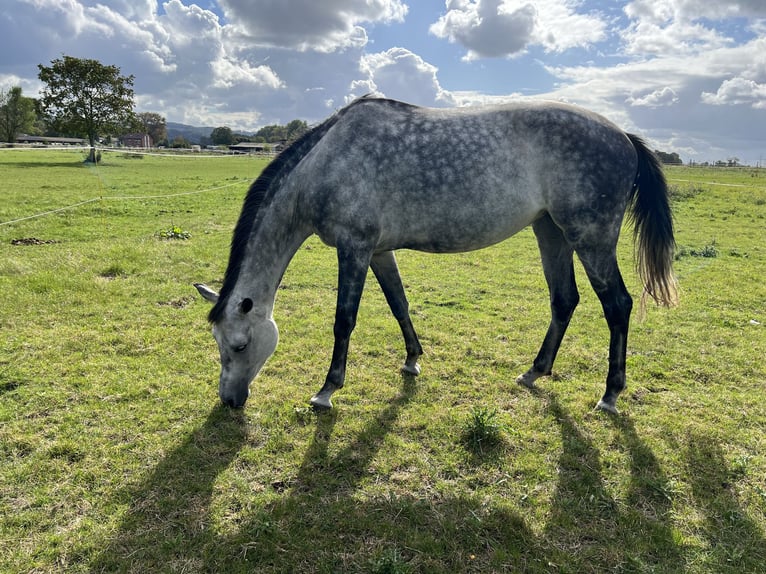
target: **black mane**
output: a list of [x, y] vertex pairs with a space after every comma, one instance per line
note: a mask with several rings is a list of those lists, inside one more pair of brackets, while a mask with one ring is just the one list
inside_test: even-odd
[[218, 301], [209, 312], [208, 319], [210, 323], [216, 323], [221, 319], [229, 297], [238, 279], [247, 246], [254, 229], [254, 225], [260, 209], [266, 199], [276, 188], [273, 183], [284, 179], [334, 125], [346, 111], [368, 98], [364, 96], [353, 102], [307, 132], [283, 151], [269, 164], [255, 181], [251, 184], [233, 234], [229, 259]]

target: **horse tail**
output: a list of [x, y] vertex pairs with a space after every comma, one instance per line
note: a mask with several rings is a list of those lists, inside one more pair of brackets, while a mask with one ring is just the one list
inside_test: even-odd
[[638, 155], [638, 166], [636, 179], [631, 194], [631, 208], [630, 217], [634, 225], [634, 240], [636, 248], [636, 262], [638, 273], [644, 285], [644, 293], [642, 297], [642, 307], [647, 294], [657, 303], [669, 307], [677, 304], [678, 297], [673, 270], [675, 244], [673, 222], [669, 199], [669, 192], [660, 161], [641, 138], [632, 134], [627, 134]]

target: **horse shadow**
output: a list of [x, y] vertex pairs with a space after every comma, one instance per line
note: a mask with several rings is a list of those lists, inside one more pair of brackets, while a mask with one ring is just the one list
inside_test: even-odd
[[706, 557], [710, 571], [763, 572], [766, 564], [766, 541], [763, 530], [748, 514], [739, 498], [735, 484], [738, 473], [747, 471], [731, 468], [727, 465], [720, 441], [713, 436], [695, 432], [688, 435], [686, 447], [687, 472], [694, 504], [704, 518], [699, 530], [699, 536], [705, 541], [709, 551]]
[[653, 571], [680, 572], [684, 570], [684, 552], [675, 542], [672, 526], [672, 488], [656, 457], [639, 436], [629, 416], [617, 417], [605, 414], [594, 414], [607, 420], [615, 429], [614, 443], [600, 447], [624, 449], [630, 462], [630, 476], [624, 501], [616, 500], [609, 485], [609, 470], [603, 468], [600, 449], [561, 406], [554, 394], [546, 394], [547, 411], [554, 417], [561, 433], [562, 451], [557, 464], [559, 478], [553, 498], [551, 512], [542, 536], [550, 550], [549, 563], [570, 567], [575, 559], [582, 569], [597, 571]]
[[[248, 430], [244, 415], [216, 407], [204, 423], [157, 465], [143, 484], [125, 491], [122, 502], [131, 504], [115, 536], [90, 566], [92, 572], [186, 571], [193, 572], [354, 572], [360, 569], [359, 557], [388, 549], [404, 565], [387, 571], [431, 572], [501, 572], [638, 571], [681, 572], [687, 570], [686, 549], [674, 536], [672, 512], [675, 489], [653, 452], [640, 437], [629, 417], [602, 416], [614, 429], [614, 444], [597, 446], [552, 393], [538, 393], [561, 433], [561, 453], [556, 463], [557, 479], [543, 529], [534, 532], [513, 505], [487, 500], [477, 494], [391, 495], [369, 496], [360, 487], [363, 481], [374, 479], [373, 461], [417, 390], [411, 377], [405, 377], [401, 391], [367, 421], [363, 429], [339, 451], [331, 447], [338, 416], [333, 413], [313, 418], [314, 433], [294, 477], [280, 487], [280, 496], [243, 514], [235, 530], [220, 534], [207, 527], [216, 478], [232, 463], [247, 440]], [[719, 446], [695, 436], [686, 450], [690, 483], [695, 501], [706, 521], [703, 532], [713, 549], [708, 559], [714, 571], [739, 566], [738, 572], [756, 572], [766, 551], [762, 534], [724, 483], [729, 475]], [[623, 448], [630, 465], [626, 499], [615, 501], [599, 448]], [[368, 571], [386, 571], [370, 561], [361, 565]]]
[[90, 564], [90, 572], [168, 572], [168, 557], [171, 556], [188, 571], [203, 571], [204, 557], [200, 550], [214, 542], [214, 536], [205, 526], [213, 494], [215, 480], [221, 472], [229, 466], [247, 439], [247, 423], [242, 412], [218, 406], [211, 411], [203, 424], [188, 435], [184, 441], [161, 460], [145, 481], [138, 485], [124, 489], [110, 505], [116, 509], [127, 506], [118, 530], [105, 547]]

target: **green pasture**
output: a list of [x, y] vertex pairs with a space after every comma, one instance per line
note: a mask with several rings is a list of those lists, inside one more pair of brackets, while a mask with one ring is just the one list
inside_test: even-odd
[[[274, 313], [281, 332], [280, 346], [253, 385], [251, 402], [240, 412], [221, 408], [217, 399], [218, 355], [205, 318], [209, 307], [193, 290], [194, 281], [220, 287], [231, 233], [248, 185], [267, 161], [250, 157], [135, 157], [107, 152], [100, 166], [85, 166], [81, 152], [4, 150], [0, 160], [0, 573], [184, 572], [241, 573], [315, 572], [756, 573], [766, 569], [766, 171], [669, 168], [678, 241], [676, 269], [682, 299], [678, 309], [648, 308], [644, 320], [633, 319], [628, 349], [628, 387], [619, 401], [620, 417], [592, 411], [604, 389], [609, 335], [597, 299], [577, 266], [582, 297], [551, 377], [541, 379], [536, 393], [517, 386], [513, 379], [529, 367], [548, 325], [548, 301], [534, 237], [529, 229], [492, 249], [444, 257], [403, 251], [397, 255], [424, 350], [419, 378], [402, 377], [403, 341], [371, 275], [351, 347], [346, 388], [334, 395], [335, 411], [318, 417], [305, 407], [320, 386], [330, 361], [336, 277], [335, 253], [312, 237], [299, 251], [284, 277]], [[629, 290], [639, 299], [629, 228], [620, 245], [620, 260]]]

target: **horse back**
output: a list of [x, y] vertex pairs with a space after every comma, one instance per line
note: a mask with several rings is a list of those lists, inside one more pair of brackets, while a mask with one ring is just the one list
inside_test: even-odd
[[457, 252], [481, 248], [500, 241], [521, 230], [546, 212], [563, 221], [572, 218], [571, 214], [603, 211], [600, 206], [624, 212], [636, 171], [636, 152], [623, 132], [602, 117], [571, 106], [549, 102], [521, 103], [490, 107], [439, 109], [421, 108], [388, 100], [367, 99], [347, 111], [295, 169], [293, 183], [316, 233], [329, 245], [335, 245], [342, 234], [364, 237], [378, 250], [405, 248], [436, 252]]

